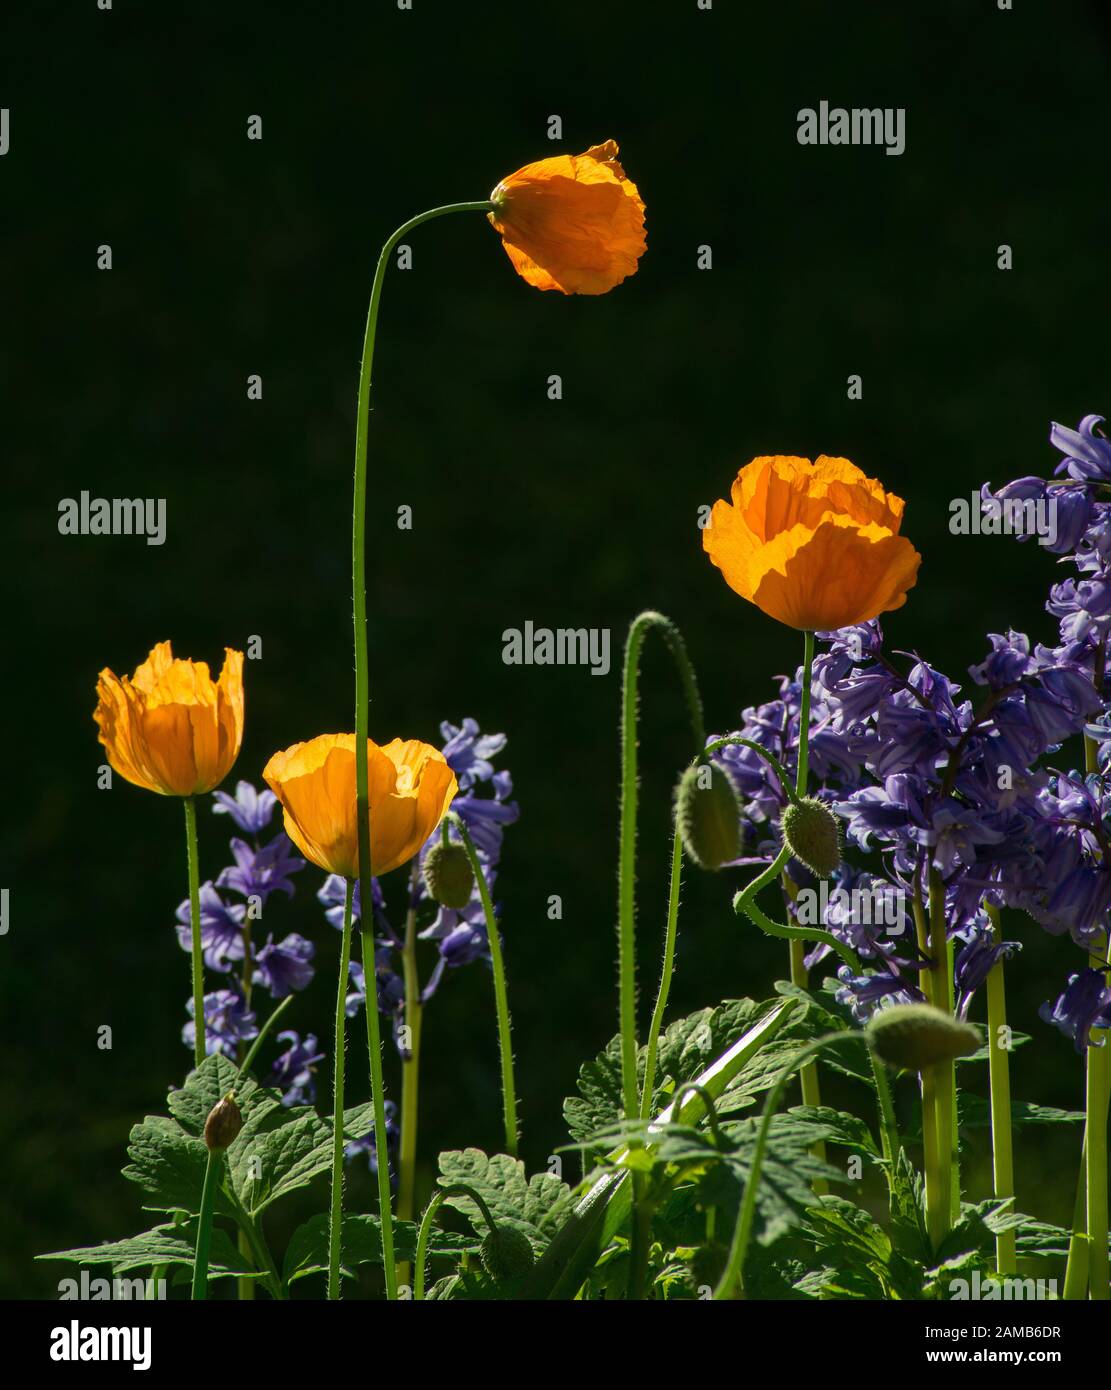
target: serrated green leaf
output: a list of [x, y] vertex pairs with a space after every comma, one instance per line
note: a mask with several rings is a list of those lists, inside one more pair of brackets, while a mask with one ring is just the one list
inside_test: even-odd
[[[241, 1202], [254, 1217], [281, 1197], [306, 1186], [319, 1174], [330, 1171], [333, 1159], [333, 1131], [330, 1118], [322, 1119], [310, 1110], [287, 1123], [256, 1136], [247, 1147], [237, 1150], [233, 1175], [242, 1185], [238, 1192]], [[347, 1139], [362, 1138], [373, 1125], [373, 1106], [370, 1102], [344, 1111], [344, 1132]]]
[[[63, 1260], [83, 1265], [109, 1264], [116, 1274], [157, 1265], [193, 1265], [196, 1239], [196, 1221], [179, 1224], [167, 1223], [133, 1238], [37, 1256], [38, 1260]], [[213, 1226], [209, 1266], [209, 1279], [237, 1276], [263, 1278], [237, 1250], [223, 1227]]]
[[203, 1140], [189, 1136], [175, 1120], [164, 1117], [147, 1117], [142, 1124], [135, 1125], [130, 1132], [128, 1151], [131, 1162], [121, 1170], [124, 1177], [140, 1186], [146, 1195], [146, 1207], [155, 1210], [182, 1210], [194, 1215], [199, 1212], [208, 1152]]
[[[551, 1173], [541, 1172], [527, 1179], [523, 1163], [504, 1154], [487, 1155], [479, 1149], [470, 1148], [460, 1151], [447, 1151], [439, 1155], [439, 1186], [444, 1187], [461, 1182], [473, 1188], [486, 1202], [496, 1223], [512, 1226], [526, 1236], [537, 1254], [542, 1253], [558, 1230], [568, 1219], [575, 1205], [571, 1189]], [[470, 1197], [451, 1195], [444, 1203], [462, 1212], [478, 1233], [485, 1235], [486, 1225], [477, 1206]]]

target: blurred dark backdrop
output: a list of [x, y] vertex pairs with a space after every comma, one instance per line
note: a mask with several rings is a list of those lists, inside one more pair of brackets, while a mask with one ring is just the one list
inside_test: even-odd
[[[248, 723], [237, 775], [256, 779], [273, 749], [351, 723], [350, 492], [356, 379], [367, 295], [379, 244], [400, 221], [433, 204], [480, 197], [522, 162], [614, 137], [647, 203], [649, 250], [635, 279], [597, 300], [536, 293], [519, 281], [482, 217], [456, 217], [413, 234], [414, 270], [390, 275], [383, 304], [371, 440], [369, 563], [373, 734], [434, 737], [443, 717], [505, 730], [523, 818], [509, 833], [500, 879], [527, 1160], [539, 1167], [563, 1137], [559, 1101], [614, 1030], [618, 654], [629, 619], [650, 605], [679, 621], [701, 675], [711, 729], [727, 729], [800, 657], [797, 639], [736, 598], [701, 554], [695, 516], [756, 453], [845, 454], [907, 499], [906, 531], [925, 555], [917, 590], [886, 626], [892, 647], [917, 648], [955, 675], [984, 654], [987, 632], [1013, 625], [1052, 638], [1043, 603], [1054, 562], [1029, 544], [950, 536], [948, 502], [981, 484], [1051, 468], [1047, 426], [1109, 407], [1106, 312], [1108, 7], [1097, 0], [880, 4], [607, 3], [368, 4], [73, 5], [5, 6], [0, 43], [0, 104], [10, 107], [10, 152], [0, 160], [0, 372], [3, 428], [4, 784], [0, 882], [11, 888], [11, 932], [0, 941], [4, 1065], [0, 1082], [0, 1293], [55, 1295], [59, 1267], [30, 1264], [32, 1253], [143, 1230], [138, 1191], [117, 1176], [129, 1125], [162, 1102], [189, 1062], [179, 1037], [188, 972], [169, 925], [185, 889], [179, 808], [123, 784], [99, 792], [93, 709], [96, 670], [131, 671], [157, 639], [199, 659], [261, 634], [264, 659], [248, 665]], [[500, 1140], [490, 980], [478, 966], [449, 978], [427, 1015], [422, 1151]], [[769, 991], [782, 953], [733, 921], [728, 881], [692, 878], [685, 892], [672, 1016], [729, 995]], [[676, 684], [661, 651], [648, 650], [643, 676], [642, 992], [655, 990], [670, 784], [688, 753]], [[1076, 949], [1011, 920], [1026, 949], [1009, 982], [1016, 1024], [1037, 1036], [1014, 1064], [1018, 1097], [1080, 1106], [1081, 1069], [1068, 1043], [1037, 1022], [1036, 1007], [1079, 961]], [[602, 680], [581, 669], [505, 667], [500, 632], [525, 622], [613, 628], [615, 670]], [[798, 146], [795, 112], [824, 98], [837, 105], [906, 107], [906, 153]], [[167, 498], [168, 541], [58, 535], [56, 505], [81, 493]], [[1019, 1205], [1064, 1220], [1079, 1138], [1034, 1135], [1019, 1153]], [[322, 924], [309, 869], [279, 923], [319, 942], [321, 971], [289, 1021], [327, 1036], [336, 936]], [[227, 824], [201, 812], [203, 874], [224, 863]], [[549, 894], [563, 895], [563, 922], [546, 920]], [[395, 529], [399, 504], [414, 507], [414, 530]], [[114, 269], [95, 269], [99, 244], [112, 244]], [[97, 1026], [113, 1026], [114, 1050], [96, 1049]], [[1014, 270], [996, 269], [999, 244], [1013, 246]], [[562, 144], [546, 140], [549, 115], [562, 116]], [[863, 400], [847, 400], [848, 374], [862, 375]], [[699, 245], [712, 246], [713, 271], [695, 269]], [[263, 376], [263, 401], [245, 396], [250, 373]], [[551, 373], [563, 377], [563, 401], [546, 399]]]

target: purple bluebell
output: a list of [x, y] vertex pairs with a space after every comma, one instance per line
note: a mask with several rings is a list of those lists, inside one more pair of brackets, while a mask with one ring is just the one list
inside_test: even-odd
[[1044, 1021], [1056, 1027], [1072, 1040], [1077, 1051], [1082, 1054], [1090, 1045], [1105, 1046], [1105, 1039], [1095, 1043], [1091, 1036], [1092, 1028], [1111, 1028], [1111, 990], [1102, 971], [1086, 968], [1071, 976], [1063, 993], [1052, 1004], [1044, 1003], [1038, 1012]]
[[[201, 939], [205, 966], [214, 971], [229, 971], [244, 955], [243, 925], [246, 909], [243, 904], [226, 904], [217, 892], [214, 884], [209, 880], [199, 888]], [[178, 940], [182, 949], [191, 953], [191, 903], [187, 898], [176, 910]]]
[[291, 898], [295, 890], [289, 876], [305, 867], [305, 861], [294, 854], [292, 841], [281, 832], [262, 848], [254, 848], [240, 838], [231, 839], [230, 846], [236, 864], [223, 870], [217, 880], [217, 886], [247, 898], [257, 897], [262, 907], [273, 892], [282, 892]]
[[1111, 442], [1101, 428], [1104, 422], [1103, 416], [1089, 414], [1081, 420], [1077, 429], [1073, 430], [1054, 422], [1051, 426], [1049, 442], [1065, 456], [1055, 471], [1077, 480], [1106, 482], [1111, 481]]
[[[256, 1016], [249, 1008], [241, 991], [237, 988], [228, 988], [215, 991], [204, 996], [206, 1054], [220, 1053], [231, 1058], [236, 1055], [239, 1043], [256, 1037], [258, 1033]], [[186, 1045], [193, 1048], [195, 1037], [193, 999], [187, 1000], [187, 1010], [190, 1016], [183, 1028], [182, 1037]]]
[[272, 819], [274, 810], [278, 803], [275, 794], [268, 789], [259, 791], [247, 781], [239, 780], [234, 798], [221, 791], [214, 792], [214, 814], [229, 814], [241, 831], [256, 838], [267, 829]]
[[253, 982], [266, 988], [276, 1000], [307, 987], [314, 975], [312, 961], [315, 955], [315, 945], [298, 933], [290, 933], [275, 945], [272, 934], [256, 955]]
[[957, 933], [959, 944], [954, 963], [954, 975], [956, 1010], [958, 1017], [966, 1019], [975, 993], [980, 989], [999, 960], [1010, 959], [1021, 950], [1021, 943], [1010, 941], [994, 942], [991, 926], [984, 922], [978, 922]]
[[316, 1098], [315, 1076], [317, 1065], [324, 1060], [325, 1054], [319, 1050], [317, 1037], [311, 1033], [302, 1038], [295, 1030], [285, 1030], [277, 1035], [277, 1043], [286, 1042], [288, 1046], [274, 1061], [267, 1085], [282, 1091], [282, 1104], [288, 1107], [314, 1103]]

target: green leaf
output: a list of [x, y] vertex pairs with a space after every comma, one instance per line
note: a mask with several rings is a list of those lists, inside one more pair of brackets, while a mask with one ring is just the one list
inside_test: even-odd
[[[582, 1065], [577, 1081], [578, 1095], [565, 1099], [563, 1106], [564, 1119], [571, 1137], [581, 1143], [590, 1144], [596, 1134], [623, 1116], [621, 1068], [621, 1040], [619, 1036], [614, 1038], [597, 1058]], [[642, 1055], [638, 1067], [638, 1081], [643, 1084], [644, 1064]]]
[[[775, 1115], [770, 1125], [759, 1181], [752, 1235], [760, 1244], [770, 1245], [802, 1220], [803, 1212], [817, 1201], [812, 1185], [819, 1178], [830, 1182], [845, 1182], [844, 1173], [819, 1159], [810, 1150], [816, 1136], [813, 1125], [801, 1125], [789, 1115]], [[736, 1208], [750, 1179], [759, 1121], [752, 1117], [729, 1127], [734, 1146], [730, 1152], [717, 1152], [697, 1188], [702, 1206], [721, 1206], [731, 1213]], [[696, 1153], [693, 1141], [704, 1139], [702, 1134], [693, 1135], [684, 1147], [682, 1133], [677, 1130], [672, 1140], [660, 1141], [660, 1154], [677, 1163], [684, 1160], [684, 1148], [692, 1159]]]
[[[179, 1224], [167, 1223], [133, 1238], [37, 1256], [37, 1260], [66, 1260], [82, 1265], [109, 1264], [116, 1274], [157, 1265], [193, 1265], [196, 1239], [196, 1221]], [[209, 1279], [236, 1276], [263, 1277], [237, 1250], [224, 1229], [214, 1225], [210, 1250]]]
[[[293, 1232], [286, 1251], [283, 1270], [283, 1282], [287, 1287], [296, 1280], [328, 1269], [329, 1215], [322, 1213], [311, 1218]], [[381, 1223], [377, 1215], [351, 1214], [343, 1217], [341, 1248], [341, 1272], [348, 1277], [353, 1277], [356, 1266], [368, 1264], [379, 1265], [383, 1264]], [[476, 1238], [433, 1229], [429, 1241], [429, 1254], [457, 1257], [478, 1252], [481, 1242]], [[393, 1221], [395, 1260], [410, 1261], [415, 1257], [418, 1228], [413, 1222]]]
[[187, 1135], [175, 1120], [159, 1116], [148, 1118], [131, 1129], [128, 1151], [131, 1163], [123, 1168], [122, 1175], [142, 1188], [147, 1197], [146, 1206], [155, 1210], [181, 1210], [196, 1215], [199, 1211], [208, 1152], [203, 1140]]
[[[319, 1174], [330, 1170], [333, 1159], [333, 1128], [330, 1118], [322, 1119], [309, 1109], [287, 1123], [253, 1137], [246, 1146], [240, 1146], [238, 1140], [229, 1155], [232, 1176], [239, 1198], [252, 1216], [256, 1216], [281, 1197], [306, 1186]], [[347, 1139], [362, 1138], [373, 1125], [373, 1106], [370, 1102], [344, 1111], [344, 1133]]]
[[[496, 1223], [509, 1225], [526, 1235], [537, 1254], [543, 1252], [559, 1228], [568, 1220], [574, 1207], [571, 1189], [551, 1173], [543, 1172], [526, 1179], [524, 1164], [504, 1154], [487, 1155], [479, 1149], [469, 1148], [461, 1151], [447, 1151], [439, 1155], [440, 1187], [462, 1182], [473, 1188], [486, 1202]], [[470, 1197], [451, 1195], [444, 1202], [465, 1215], [475, 1231], [484, 1235], [486, 1230], [485, 1220]]]
[[[1043, 1106], [1028, 1102], [1012, 1102], [1011, 1109], [1012, 1125], [1016, 1130], [1031, 1126], [1083, 1123], [1086, 1117], [1084, 1112], [1067, 1110]], [[959, 1097], [961, 1126], [970, 1127], [989, 1127], [991, 1123], [991, 1111], [989, 1101], [964, 1090]]]
[[868, 1124], [855, 1115], [825, 1106], [814, 1107], [802, 1105], [794, 1107], [787, 1113], [798, 1120], [811, 1122], [823, 1129], [822, 1139], [837, 1144], [872, 1161], [880, 1161], [879, 1151]]

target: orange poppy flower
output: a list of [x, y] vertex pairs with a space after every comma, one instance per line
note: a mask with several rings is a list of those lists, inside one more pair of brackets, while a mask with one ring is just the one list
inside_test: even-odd
[[518, 274], [537, 289], [595, 295], [605, 293], [637, 270], [637, 260], [645, 252], [644, 204], [633, 181], [627, 179], [617, 157], [618, 145], [612, 139], [577, 156], [560, 155], [528, 164], [501, 181], [489, 196], [495, 208], [487, 217], [502, 237], [503, 245]]
[[[307, 858], [323, 869], [353, 880], [359, 876], [359, 857], [356, 800], [355, 736], [351, 734], [322, 735], [272, 755], [262, 775], [283, 806], [285, 830]], [[372, 874], [381, 875], [411, 859], [438, 826], [457, 791], [456, 777], [440, 751], [420, 741], [396, 739], [381, 747], [367, 740]]]
[[703, 535], [703, 546], [732, 589], [780, 622], [803, 631], [825, 631], [860, 623], [902, 606], [915, 581], [921, 557], [910, 542], [898, 534], [905, 504], [845, 458], [819, 457], [816, 462], [792, 456], [758, 457], [741, 469], [731, 489], [732, 503], [717, 501]]
[[170, 641], [157, 644], [131, 677], [118, 678], [108, 667], [100, 672], [97, 685], [98, 703], [94, 716], [111, 767], [132, 784], [164, 795], [189, 796], [205, 793], [218, 786], [230, 770], [240, 751], [244, 724], [243, 653], [227, 647], [219, 681], [212, 681], [207, 663], [173, 658]]

